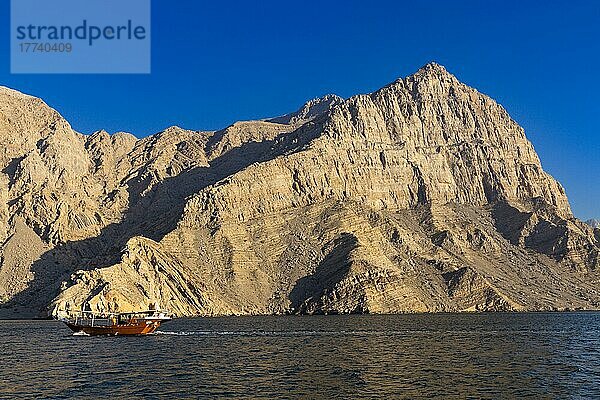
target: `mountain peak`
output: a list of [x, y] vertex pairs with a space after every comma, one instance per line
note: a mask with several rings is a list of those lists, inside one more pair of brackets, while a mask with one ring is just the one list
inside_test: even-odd
[[267, 120], [270, 122], [293, 125], [299, 123], [303, 123], [313, 119], [320, 115], [322, 115], [336, 105], [340, 104], [344, 101], [341, 97], [334, 94], [327, 94], [327, 95], [307, 101], [298, 111]]
[[417, 78], [422, 77], [426, 78], [433, 77], [446, 77], [455, 78], [444, 66], [435, 62], [430, 62], [423, 66], [418, 70], [412, 76]]
[[447, 69], [442, 65], [434, 61], [431, 61], [420, 68], [419, 71], [423, 70], [432, 71], [444, 72], [447, 73]]
[[448, 84], [460, 84], [459, 80], [442, 65], [435, 62], [429, 62], [410, 75], [404, 77], [400, 77], [382, 88], [382, 90], [399, 85], [402, 87], [408, 82], [421, 83], [427, 83], [426, 86], [430, 86], [428, 82], [439, 81]]

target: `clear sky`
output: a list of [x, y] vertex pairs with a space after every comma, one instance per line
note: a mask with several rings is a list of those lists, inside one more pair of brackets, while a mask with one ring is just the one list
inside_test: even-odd
[[331, 92], [344, 97], [375, 90], [401, 76], [409, 75], [429, 61], [438, 61], [461, 80], [498, 100], [523, 127], [540, 155], [544, 167], [565, 186], [575, 214], [581, 218], [600, 217], [600, 79], [600, 1], [470, 1], [303, 1], [206, 2], [195, 0], [154, 0], [152, 16], [152, 73], [148, 75], [11, 75], [9, 71], [9, 1], [2, 0], [0, 9], [0, 84], [40, 97], [63, 114], [79, 132], [88, 133], [100, 129], [131, 132], [141, 137], [175, 124], [189, 129], [208, 130], [221, 128], [234, 121], [279, 115], [296, 109], [306, 100]]

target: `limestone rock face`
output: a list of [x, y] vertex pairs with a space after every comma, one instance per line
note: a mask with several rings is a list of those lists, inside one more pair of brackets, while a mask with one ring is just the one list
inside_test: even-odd
[[[0, 225], [5, 239], [0, 277], [5, 315], [19, 315], [74, 310], [88, 302], [95, 310], [140, 310], [155, 302], [179, 315], [209, 315], [293, 313], [368, 313], [580, 309], [599, 309], [600, 232], [573, 217], [563, 188], [543, 168], [523, 130], [494, 100], [461, 83], [443, 67], [434, 63], [373, 93], [344, 99], [332, 95], [306, 103], [299, 111], [273, 119], [239, 122], [217, 132], [188, 131], [175, 127], [139, 140], [125, 133], [84, 136], [74, 132], [61, 117], [38, 100], [3, 88], [0, 94], [0, 141], [12, 141], [5, 155], [0, 192]], [[32, 249], [22, 256], [14, 256], [17, 245], [34, 234]]]
[[[79, 310], [81, 304], [87, 303], [93, 311], [123, 311], [144, 309], [148, 307], [148, 299], [152, 299], [156, 305], [169, 303], [173, 312], [181, 315], [192, 314], [198, 309], [210, 307], [202, 292], [202, 285], [194, 285], [194, 277], [185, 275], [185, 270], [177, 259], [163, 252], [155, 241], [140, 237], [134, 237], [128, 241], [124, 249], [119, 263], [111, 267], [94, 270], [90, 272], [79, 271], [72, 276], [61, 296], [68, 299], [64, 305], [65, 310]], [[185, 298], [186, 302], [169, 302], [173, 298]], [[81, 290], [83, 286], [87, 290]]]

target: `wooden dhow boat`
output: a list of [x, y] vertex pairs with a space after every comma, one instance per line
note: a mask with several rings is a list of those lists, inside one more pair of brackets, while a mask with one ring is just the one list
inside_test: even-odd
[[97, 313], [89, 311], [82, 311], [77, 314], [63, 317], [57, 317], [58, 320], [65, 323], [75, 334], [94, 335], [142, 335], [154, 333], [158, 329], [162, 323], [172, 320], [166, 312], [158, 310], [148, 310], [144, 311], [117, 313]]

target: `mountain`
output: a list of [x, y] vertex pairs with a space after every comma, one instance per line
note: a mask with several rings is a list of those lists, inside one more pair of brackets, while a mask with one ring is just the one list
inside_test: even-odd
[[584, 222], [593, 228], [600, 228], [600, 220], [596, 219], [590, 219]]
[[439, 64], [431, 63], [371, 94], [354, 96], [346, 100], [332, 95], [307, 102], [299, 111], [277, 118], [239, 122], [216, 132], [190, 131], [175, 127], [139, 140], [126, 133], [109, 134], [100, 130], [89, 137], [75, 132], [61, 116], [38, 99], [7, 89], [0, 89], [0, 181], [0, 239], [2, 254], [0, 272], [0, 317], [38, 316], [59, 310], [73, 310], [88, 302], [94, 310], [141, 310], [155, 302], [179, 315], [233, 315], [297, 313], [392, 313], [405, 312], [600, 309], [600, 232], [573, 217], [563, 187], [542, 169], [539, 158], [521, 127], [492, 99], [463, 84]]
[[330, 94], [322, 97], [311, 100], [304, 104], [304, 106], [298, 111], [267, 120], [270, 122], [292, 125], [297, 125], [305, 123], [313, 119], [330, 111], [334, 107], [343, 103], [343, 99], [335, 94]]

